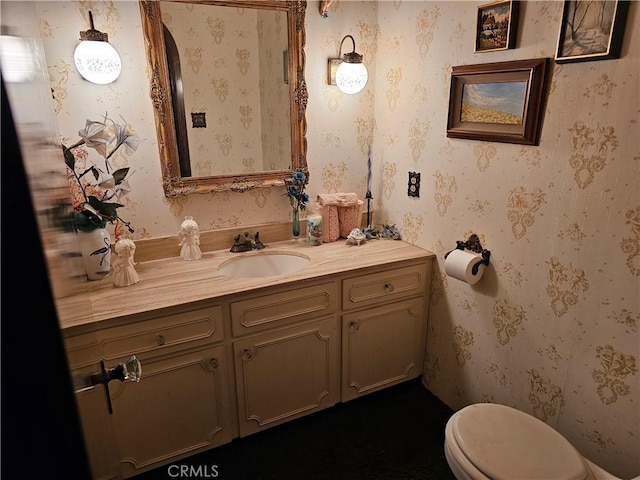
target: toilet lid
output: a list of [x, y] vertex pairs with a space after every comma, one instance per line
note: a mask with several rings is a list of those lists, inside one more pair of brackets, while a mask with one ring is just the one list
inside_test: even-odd
[[487, 477], [497, 480], [530, 479], [548, 479], [585, 480], [590, 475], [581, 455], [577, 451], [562, 435], [545, 423], [530, 415], [507, 406], [492, 404], [474, 404], [462, 409], [452, 417], [452, 428], [454, 439], [468, 460]]

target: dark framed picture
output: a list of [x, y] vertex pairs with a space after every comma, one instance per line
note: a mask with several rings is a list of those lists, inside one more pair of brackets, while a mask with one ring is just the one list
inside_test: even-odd
[[555, 61], [559, 63], [564, 63], [611, 59], [619, 58], [624, 32], [625, 23], [629, 7], [629, 1], [608, 0], [573, 0], [564, 2], [564, 6]]
[[538, 145], [549, 64], [549, 58], [533, 59], [453, 67], [451, 79], [449, 107], [446, 137], [533, 145]]
[[475, 52], [485, 52], [510, 49], [515, 48], [515, 44], [518, 20], [519, 2], [515, 0], [503, 0], [479, 6], [477, 12]]

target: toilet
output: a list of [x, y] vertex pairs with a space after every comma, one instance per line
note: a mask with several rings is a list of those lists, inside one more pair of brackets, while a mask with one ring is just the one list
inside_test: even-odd
[[535, 417], [505, 405], [486, 403], [468, 405], [451, 416], [445, 428], [445, 454], [448, 463], [457, 480], [554, 480], [620, 480], [583, 457], [570, 442], [550, 426]]

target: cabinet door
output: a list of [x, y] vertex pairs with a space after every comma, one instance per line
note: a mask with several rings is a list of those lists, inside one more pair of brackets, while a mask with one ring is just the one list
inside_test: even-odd
[[[76, 401], [78, 410], [82, 423], [85, 445], [89, 459], [93, 479], [98, 480], [120, 480], [119, 455], [111, 417], [108, 411], [105, 389], [101, 384], [95, 387], [76, 393]], [[95, 372], [91, 371], [88, 375]], [[78, 373], [77, 369], [74, 374]]]
[[233, 437], [232, 418], [226, 357], [224, 346], [210, 348], [186, 353], [143, 360], [143, 376], [139, 384], [115, 384], [111, 392], [113, 406], [115, 429], [121, 455], [121, 466], [125, 478], [197, 452], [229, 442]]
[[339, 401], [339, 348], [338, 321], [334, 316], [321, 320], [234, 341], [234, 351], [240, 436], [244, 436], [333, 405]]
[[[84, 445], [88, 456], [93, 480], [114, 480], [121, 479], [120, 470], [120, 458], [115, 435], [112, 416], [109, 412], [108, 396], [104, 385], [92, 379], [95, 374], [101, 371], [100, 356], [96, 331], [92, 331], [81, 335], [65, 337], [65, 347], [75, 389], [75, 397], [84, 437]], [[104, 366], [110, 368], [117, 366], [115, 362]]]
[[344, 315], [342, 333], [342, 401], [346, 401], [397, 383], [419, 376], [422, 370], [426, 336], [426, 316], [423, 296]]

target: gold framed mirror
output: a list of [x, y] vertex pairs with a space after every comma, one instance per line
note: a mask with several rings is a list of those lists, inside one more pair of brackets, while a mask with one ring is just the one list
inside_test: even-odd
[[154, 110], [165, 197], [173, 197], [196, 193], [227, 191], [241, 192], [260, 187], [284, 186], [284, 181], [295, 171], [303, 171], [308, 177], [306, 131], [306, 109], [308, 94], [304, 76], [305, 60], [304, 48], [306, 0], [168, 0], [156, 1], [140, 0], [140, 9], [149, 65], [150, 93]]

